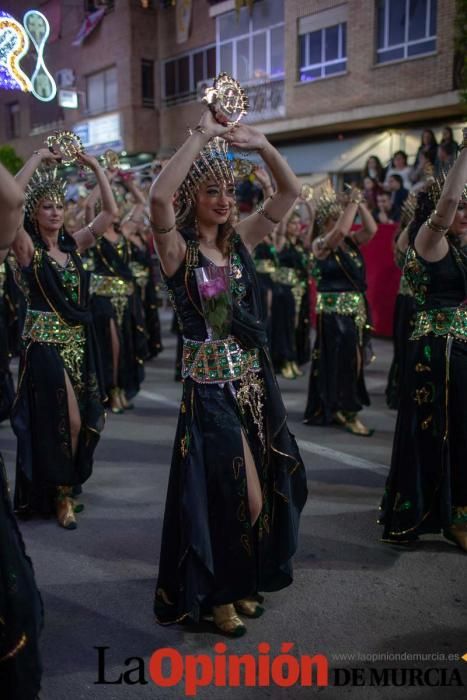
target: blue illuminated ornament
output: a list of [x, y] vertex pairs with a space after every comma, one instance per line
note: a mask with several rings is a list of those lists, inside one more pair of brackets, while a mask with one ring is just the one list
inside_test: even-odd
[[31, 82], [28, 77], [22, 70], [19, 65], [21, 60], [25, 55], [29, 48], [29, 40], [22, 25], [10, 15], [4, 11], [0, 11], [0, 88], [29, 92], [32, 88]]
[[51, 101], [55, 96], [57, 91], [56, 84], [52, 76], [46, 67], [43, 56], [45, 45], [50, 34], [50, 26], [46, 17], [40, 12], [36, 10], [31, 10], [26, 12], [23, 18], [23, 24], [37, 52], [37, 61], [35, 69], [31, 79], [31, 93], [38, 99], [42, 101]]

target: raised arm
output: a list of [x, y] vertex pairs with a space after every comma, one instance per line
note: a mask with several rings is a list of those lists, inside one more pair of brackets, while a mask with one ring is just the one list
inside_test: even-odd
[[104, 234], [114, 219], [118, 214], [118, 209], [112, 191], [110, 183], [103, 169], [94, 157], [82, 153], [78, 157], [78, 161], [92, 169], [96, 177], [102, 203], [102, 209], [94, 219], [83, 228], [75, 232], [73, 236], [77, 244], [79, 252], [81, 252], [94, 245], [96, 236], [100, 236]]
[[435, 210], [421, 227], [415, 239], [415, 247], [417, 251], [424, 259], [434, 262], [442, 259], [447, 254], [449, 247], [445, 235], [452, 224], [467, 180], [467, 128], [463, 128], [463, 148], [446, 178], [440, 199]]
[[8, 171], [0, 163], [0, 211], [2, 215], [2, 224], [0, 228], [0, 264], [4, 260], [10, 247], [14, 241], [22, 220], [22, 209], [24, 201], [24, 193], [19, 185]]
[[[28, 184], [37, 169], [42, 165], [59, 164], [62, 158], [45, 147], [34, 152], [20, 171], [15, 175], [15, 179], [24, 194]], [[31, 238], [24, 228], [21, 220], [15, 240], [12, 246], [12, 251], [16, 257], [20, 265], [25, 266], [30, 265], [34, 252], [34, 247]]]
[[353, 239], [358, 245], [363, 245], [369, 242], [375, 235], [378, 229], [378, 226], [375, 220], [364, 201], [361, 201], [358, 205], [358, 212], [360, 215], [362, 224], [362, 228], [351, 235]]
[[237, 224], [236, 228], [246, 246], [251, 252], [266, 235], [271, 233], [274, 227], [285, 215], [300, 194], [300, 184], [294, 173], [280, 154], [261, 131], [248, 125], [240, 125], [225, 137], [232, 146], [245, 150], [257, 150], [271, 173], [276, 184], [276, 192], [264, 202], [256, 212]]
[[336, 249], [344, 238], [349, 232], [356, 215], [358, 208], [358, 203], [350, 201], [346, 206], [333, 228], [326, 234], [318, 236], [313, 242], [312, 247], [312, 251], [317, 259], [324, 259], [328, 257], [330, 253]]
[[189, 171], [192, 164], [200, 152], [207, 144], [210, 139], [216, 136], [226, 137], [232, 127], [228, 127], [216, 121], [210, 110], [206, 110], [201, 117], [198, 125], [168, 162], [152, 185], [150, 191], [150, 210], [151, 226], [154, 236], [156, 249], [164, 272], [169, 276], [176, 271], [183, 259], [186, 247], [183, 237], [176, 229], [175, 211], [173, 202], [176, 193]]

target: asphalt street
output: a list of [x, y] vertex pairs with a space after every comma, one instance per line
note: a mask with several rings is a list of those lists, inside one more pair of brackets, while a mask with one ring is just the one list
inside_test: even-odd
[[[363, 420], [376, 431], [371, 438], [355, 437], [338, 428], [314, 428], [302, 424], [308, 376], [294, 381], [279, 380], [289, 415], [289, 427], [297, 437], [307, 469], [310, 497], [303, 514], [293, 587], [266, 596], [264, 617], [249, 621], [247, 635], [237, 640], [225, 640], [207, 622], [199, 628], [157, 626], [152, 610], [166, 488], [181, 389], [173, 380], [174, 337], [166, 334], [164, 354], [148, 364], [145, 384], [132, 410], [121, 416], [110, 415], [96, 455], [94, 474], [86, 484], [82, 500], [85, 505], [77, 531], [65, 532], [52, 520], [31, 520], [20, 524], [45, 604], [45, 628], [42, 640], [44, 671], [42, 700], [130, 700], [137, 699], [169, 700], [185, 698], [183, 683], [171, 688], [158, 688], [149, 678], [148, 660], [157, 648], [172, 647], [184, 655], [205, 654], [214, 657], [213, 645], [224, 640], [231, 654], [257, 654], [260, 641], [271, 644], [271, 659], [281, 653], [281, 642], [291, 642], [293, 656], [325, 654], [332, 668], [362, 668], [368, 685], [345, 685], [322, 688], [281, 687], [222, 688], [211, 685], [198, 689], [197, 698], [213, 700], [235, 700], [321, 697], [326, 700], [358, 698], [373, 700], [466, 698], [466, 687], [386, 687], [368, 686], [370, 669], [433, 668], [432, 680], [457, 669], [467, 687], [467, 662], [441, 660], [435, 655], [467, 653], [466, 555], [439, 536], [427, 537], [416, 551], [398, 551], [379, 542], [378, 507], [390, 461], [395, 414], [384, 406], [384, 388], [392, 350], [390, 341], [375, 341], [376, 361], [366, 371], [373, 405], [363, 413]], [[106, 647], [105, 681], [113, 681], [139, 664], [128, 657], [144, 658], [144, 677], [135, 671], [127, 678], [135, 684], [98, 684], [98, 654], [95, 647]], [[9, 426], [0, 427], [0, 442], [13, 486], [15, 441]], [[435, 654], [426, 660], [397, 660], [390, 654]], [[371, 661], [369, 654], [382, 655]]]

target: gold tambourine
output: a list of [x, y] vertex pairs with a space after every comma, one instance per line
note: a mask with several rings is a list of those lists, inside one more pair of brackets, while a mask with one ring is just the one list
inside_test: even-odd
[[311, 201], [313, 198], [314, 190], [312, 186], [308, 183], [304, 183], [301, 188], [301, 198], [306, 201]]
[[220, 73], [214, 81], [213, 87], [206, 89], [203, 101], [206, 102], [212, 111], [219, 110], [227, 119], [230, 126], [235, 124], [247, 113], [249, 106], [248, 98], [239, 82], [226, 73]]
[[84, 152], [84, 148], [80, 137], [76, 134], [70, 131], [63, 130], [61, 131], [57, 131], [46, 138], [46, 145], [56, 153], [57, 153], [61, 156], [63, 165], [69, 165], [75, 162], [78, 154]]
[[107, 149], [103, 155], [103, 159], [105, 166], [108, 170], [117, 170], [120, 166], [120, 162], [118, 153], [111, 149]]
[[236, 158], [233, 161], [233, 172], [234, 178], [239, 180], [248, 178], [251, 175], [255, 168], [255, 164], [246, 159]]

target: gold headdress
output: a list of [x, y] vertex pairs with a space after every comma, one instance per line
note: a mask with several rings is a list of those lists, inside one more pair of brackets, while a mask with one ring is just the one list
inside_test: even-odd
[[[428, 185], [426, 190], [431, 200], [435, 209], [437, 205], [441, 196], [442, 192], [449, 169], [441, 171], [439, 175], [435, 177], [431, 177], [428, 181]], [[464, 184], [463, 194], [462, 192], [461, 198], [467, 200], [467, 184]]]
[[339, 201], [336, 193], [332, 186], [329, 186], [322, 190], [321, 194], [317, 202], [316, 209], [316, 222], [319, 227], [323, 226], [329, 218], [338, 219], [343, 211], [343, 207]]
[[417, 205], [417, 193], [411, 192], [406, 199], [403, 204], [401, 209], [400, 228], [402, 231], [409, 224], [414, 217]]
[[64, 204], [67, 184], [65, 180], [57, 176], [57, 167], [50, 169], [44, 169], [36, 171], [28, 184], [25, 191], [25, 210], [28, 216], [32, 218], [41, 200], [45, 199], [49, 199], [56, 203]]
[[213, 137], [201, 151], [194, 162], [178, 191], [177, 204], [177, 220], [179, 224], [183, 223], [192, 211], [199, 187], [206, 179], [212, 179], [221, 184], [234, 185], [233, 159], [228, 147], [228, 142], [220, 137]]

